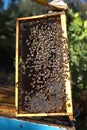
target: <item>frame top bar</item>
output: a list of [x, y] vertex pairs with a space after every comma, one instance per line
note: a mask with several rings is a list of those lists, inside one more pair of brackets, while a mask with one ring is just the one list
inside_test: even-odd
[[38, 19], [50, 17], [55, 16], [57, 17], [58, 15], [65, 14], [65, 11], [61, 11], [63, 12], [54, 12], [42, 15], [34, 16], [25, 17], [21, 18], [17, 18], [17, 21], [25, 21], [33, 19], [31, 20], [35, 19]]

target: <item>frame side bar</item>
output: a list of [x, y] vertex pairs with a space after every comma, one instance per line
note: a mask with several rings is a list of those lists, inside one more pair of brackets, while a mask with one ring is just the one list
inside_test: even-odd
[[[70, 70], [69, 63], [66, 64], [68, 72], [67, 70], [66, 74], [68, 75], [69, 79], [66, 79], [65, 85], [66, 87], [66, 93], [68, 100], [67, 98], [66, 105], [67, 113], [72, 113], [72, 117], [73, 115], [72, 99], [71, 88], [70, 76], [71, 78], [70, 74]], [[63, 35], [67, 40], [67, 33], [66, 20], [66, 14], [61, 14], [61, 25], [64, 32], [63, 31]], [[67, 44], [67, 49], [68, 47], [68, 42]], [[64, 47], [64, 46], [63, 45], [63, 47]]]
[[16, 114], [18, 114], [18, 63], [19, 49], [19, 21], [17, 19], [16, 24], [16, 60], [15, 58], [16, 62], [15, 67], [16, 71], [15, 76], [15, 104], [16, 110]]

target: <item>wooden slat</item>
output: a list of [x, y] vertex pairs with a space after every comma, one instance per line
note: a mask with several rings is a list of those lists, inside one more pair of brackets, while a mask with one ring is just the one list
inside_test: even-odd
[[15, 68], [16, 72], [15, 77], [15, 86], [16, 84], [15, 89], [15, 105], [18, 112], [18, 65], [19, 51], [19, 21], [17, 19], [16, 24], [16, 64]]
[[53, 13], [55, 12], [43, 15], [33, 16], [20, 18], [17, 18], [17, 21], [23, 22], [21, 21], [31, 20], [44, 18], [55, 16], [55, 17], [59, 15], [64, 14], [64, 11], [60, 12], [57, 12]]
[[36, 114], [38, 113], [34, 114], [22, 114], [20, 113], [15, 115], [18, 117], [39, 117], [40, 116], [42, 117], [45, 116], [43, 117], [48, 116], [72, 116], [72, 113], [40, 113]]
[[0, 116], [10, 117], [14, 117], [15, 115], [15, 88], [13, 87], [0, 87]]
[[14, 89], [16, 88], [12, 87], [8, 88], [7, 86], [7, 88], [3, 87], [0, 87], [0, 102], [14, 104], [15, 102], [15, 92]]
[[[67, 113], [72, 113], [73, 116], [73, 111], [72, 102], [72, 98], [71, 89], [70, 76], [71, 78], [70, 74], [70, 70], [69, 63], [66, 64], [67, 68], [67, 72], [66, 73], [69, 78], [68, 80], [67, 78], [65, 84], [66, 88], [66, 92], [68, 99], [66, 103], [66, 107]], [[67, 33], [66, 20], [66, 14], [61, 14], [61, 25], [64, 32], [63, 31], [63, 35], [67, 40]], [[68, 49], [68, 42], [66, 45]], [[64, 55], [63, 58], [65, 58]], [[63, 47], [65, 47], [64, 45]]]
[[0, 116], [9, 117], [13, 117], [11, 118], [15, 117], [15, 105], [14, 104], [2, 103], [0, 101]]

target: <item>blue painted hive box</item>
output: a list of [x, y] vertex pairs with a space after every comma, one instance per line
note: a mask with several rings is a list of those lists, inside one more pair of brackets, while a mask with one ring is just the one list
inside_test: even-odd
[[8, 118], [0, 117], [0, 130], [69, 130], [66, 128], [54, 126], [50, 126], [45, 124], [40, 124], [31, 122], [25, 121], [14, 119]]

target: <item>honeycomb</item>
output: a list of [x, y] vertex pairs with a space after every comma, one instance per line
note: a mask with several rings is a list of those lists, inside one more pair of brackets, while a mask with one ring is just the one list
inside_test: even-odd
[[67, 64], [69, 61], [69, 53], [67, 45], [67, 41], [63, 36], [63, 31], [61, 25], [61, 21], [60, 16], [54, 16], [46, 18], [38, 19], [33, 19], [26, 21], [21, 22], [20, 27], [20, 37], [19, 66], [19, 85], [19, 108], [26, 113], [53, 113], [64, 112], [66, 111], [66, 107], [64, 107], [67, 99], [65, 82], [66, 82], [67, 77], [68, 79], [70, 77], [66, 74], [67, 70]]

